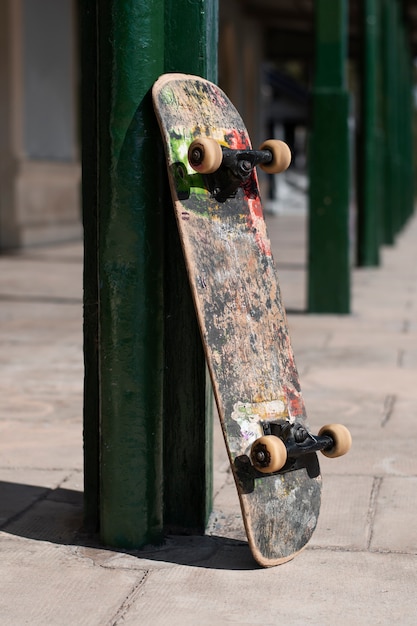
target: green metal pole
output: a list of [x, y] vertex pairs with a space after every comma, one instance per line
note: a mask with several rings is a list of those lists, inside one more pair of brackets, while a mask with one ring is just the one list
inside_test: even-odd
[[399, 19], [399, 58], [400, 62], [399, 73], [400, 88], [399, 91], [399, 100], [398, 123], [400, 163], [401, 181], [401, 203], [400, 207], [401, 225], [401, 229], [407, 221], [408, 183], [408, 165], [407, 140], [406, 136], [409, 131], [408, 124], [408, 120], [406, 108], [407, 98], [406, 66], [405, 33], [403, 19]]
[[403, 194], [401, 169], [401, 163], [402, 159], [400, 143], [400, 125], [404, 121], [400, 119], [401, 109], [401, 68], [400, 45], [400, 23], [399, 8], [397, 0], [393, 0], [392, 45], [392, 54], [394, 62], [393, 75], [392, 110], [393, 120], [392, 118], [393, 156], [393, 165], [394, 169], [393, 174], [394, 185], [393, 194], [394, 218], [393, 222], [394, 228], [394, 238], [401, 229], [402, 223], [402, 206]]
[[407, 76], [406, 79], [407, 84], [405, 101], [407, 120], [407, 132], [406, 137], [408, 161], [408, 189], [407, 204], [408, 208], [407, 217], [411, 217], [414, 211], [414, 196], [415, 192], [414, 183], [414, 169], [415, 157], [413, 145], [414, 135], [414, 120], [413, 91], [413, 60], [408, 41], [407, 40], [406, 53]]
[[178, 72], [194, 74], [204, 77], [213, 82], [217, 81], [218, 60], [217, 56], [218, 38], [218, 0], [165, 0], [165, 21], [166, 25], [165, 44], [165, 72]]
[[161, 198], [163, 162], [159, 148], [159, 132], [154, 116], [149, 89], [164, 69], [164, 0], [104, 0], [97, 4], [98, 32], [99, 36], [98, 75], [99, 158], [98, 191], [99, 376], [100, 422], [100, 535], [105, 544], [126, 548], [138, 548], [148, 542], [159, 540], [162, 532], [162, 398], [163, 378], [162, 225]]
[[385, 175], [387, 187], [387, 201], [384, 214], [384, 242], [389, 245], [393, 244], [396, 236], [402, 225], [402, 215], [403, 191], [401, 141], [401, 129], [405, 122], [402, 116], [401, 48], [401, 29], [399, 8], [396, 0], [385, 0], [384, 13], [384, 77], [385, 107], [386, 149]]
[[[166, 188], [165, 237], [165, 352], [164, 431], [164, 522], [167, 532], [203, 532], [212, 506], [212, 398], [211, 387], [206, 371], [205, 359], [191, 296], [180, 243], [169, 192]], [[218, 0], [165, 0], [165, 71], [195, 74], [217, 81]]]
[[394, 235], [395, 193], [394, 174], [395, 168], [394, 161], [395, 141], [393, 135], [393, 125], [392, 123], [394, 107], [393, 102], [395, 89], [394, 78], [395, 69], [393, 55], [393, 38], [392, 34], [393, 24], [393, 7], [392, 0], [383, 0], [383, 80], [384, 102], [384, 124], [385, 146], [384, 154], [385, 160], [384, 164], [385, 184], [386, 191], [384, 205], [383, 230], [383, 242], [388, 245], [394, 244]]
[[97, 21], [96, 0], [79, 1], [78, 7], [81, 54], [81, 124], [82, 196], [84, 236], [84, 414], [84, 523], [87, 531], [97, 532], [99, 524], [99, 406], [98, 357], [98, 294], [97, 271], [97, 173], [98, 162], [97, 153], [98, 139], [97, 116]]
[[412, 108], [412, 84], [411, 80], [412, 58], [410, 52], [407, 34], [404, 22], [402, 22], [401, 54], [402, 56], [402, 84], [401, 107], [401, 115], [402, 121], [400, 125], [401, 133], [401, 149], [403, 168], [403, 191], [404, 195], [403, 202], [403, 224], [407, 221], [411, 214], [413, 209], [413, 181], [412, 177], [413, 161], [412, 141], [413, 133]]
[[360, 189], [358, 219], [358, 265], [363, 266], [378, 266], [380, 261], [379, 252], [381, 237], [380, 216], [381, 210], [379, 188], [382, 183], [380, 151], [378, 134], [379, 128], [379, 62], [380, 58], [379, 49], [379, 0], [364, 0], [362, 7], [363, 56], [362, 71], [362, 95], [361, 160], [359, 169], [361, 182]]
[[309, 312], [326, 313], [350, 313], [350, 248], [349, 225], [349, 132], [348, 128], [349, 98], [346, 85], [347, 29], [347, 0], [317, 0], [315, 33], [316, 39], [316, 67], [313, 94], [313, 114], [310, 147], [310, 190], [308, 304]]

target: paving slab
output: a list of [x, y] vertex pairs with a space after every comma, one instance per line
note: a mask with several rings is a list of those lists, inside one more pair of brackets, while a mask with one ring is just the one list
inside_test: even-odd
[[147, 571], [119, 569], [116, 577], [114, 570], [95, 566], [91, 560], [76, 558], [67, 547], [38, 540], [14, 537], [4, 533], [0, 533], [2, 561], [7, 564], [7, 568], [1, 567], [0, 623], [5, 626], [19, 626], [25, 624], [56, 626], [61, 625], [77, 625], [94, 626], [117, 623], [117, 615], [127, 595], [132, 594], [141, 584]]
[[[8, 468], [2, 467], [0, 474], [1, 475], [0, 486], [0, 500], [1, 504], [0, 513], [0, 528], [25, 511], [29, 509], [38, 501], [44, 498], [54, 490], [61, 484], [68, 481], [70, 476], [66, 470], [50, 470], [18, 467]], [[78, 474], [78, 492], [80, 492], [82, 485], [82, 476], [80, 471]]]
[[155, 570], [146, 579], [120, 623], [127, 624], [149, 623], [158, 626], [165, 626], [170, 623], [179, 623], [189, 626], [197, 624], [243, 624], [249, 626], [260, 623], [267, 626], [283, 623], [303, 626], [307, 624], [321, 625], [388, 624], [394, 621], [406, 625], [415, 624], [417, 617], [415, 598], [415, 586], [417, 582], [416, 558], [408, 555], [386, 555], [315, 550], [303, 552], [300, 558], [281, 567], [266, 570], [226, 569], [216, 567], [218, 555], [213, 556], [206, 567], [180, 566]]
[[370, 522], [370, 509], [374, 484], [374, 477], [365, 475], [332, 475], [326, 474], [323, 479], [322, 504], [317, 528], [310, 541], [309, 547], [331, 548], [350, 551], [366, 551], [369, 546], [371, 529]]
[[381, 268], [354, 270], [352, 315], [306, 315], [306, 214], [269, 216], [268, 222], [302, 386], [311, 425], [317, 430], [323, 423], [342, 422], [350, 428], [353, 438], [352, 452], [338, 460], [320, 457], [323, 480], [323, 500], [318, 526], [307, 548], [292, 563], [262, 571], [251, 557], [245, 536], [237, 497], [219, 427], [214, 427], [214, 510], [204, 537], [167, 537], [163, 545], [135, 552], [110, 549], [82, 531], [82, 245], [76, 244], [38, 248], [0, 258], [0, 513], [0, 580], [0, 623], [8, 626], [39, 625], [200, 624], [301, 624], [328, 625], [416, 624], [417, 536], [415, 517], [417, 490], [417, 408], [417, 218], [412, 219], [394, 247], [383, 249]]
[[370, 546], [372, 550], [417, 555], [416, 495], [417, 491], [417, 476], [385, 476], [380, 482], [375, 499], [375, 519], [373, 524], [372, 535]]
[[55, 257], [43, 259], [32, 255], [17, 255], [0, 256], [0, 270], [2, 274], [1, 285], [1, 300], [21, 300], [28, 301], [32, 300], [41, 301], [49, 298], [56, 301], [72, 303], [81, 301], [82, 295], [82, 264], [78, 258], [70, 262]]
[[82, 430], [80, 426], [80, 421], [68, 421], [64, 424], [59, 422], [59, 415], [55, 415], [55, 420], [50, 413], [48, 421], [41, 421], [40, 423], [20, 422], [17, 429], [15, 421], [5, 419], [2, 423], [1, 458], [1, 468], [7, 468], [20, 467], [38, 469], [44, 468], [53, 469], [81, 469], [83, 461], [83, 449]]

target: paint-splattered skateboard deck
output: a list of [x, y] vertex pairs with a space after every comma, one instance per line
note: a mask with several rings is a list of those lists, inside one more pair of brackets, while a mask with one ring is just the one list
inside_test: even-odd
[[[280, 564], [294, 557], [308, 542], [316, 526], [320, 508], [321, 478], [316, 452], [291, 457], [289, 451], [283, 467], [272, 473], [254, 462], [253, 445], [262, 437], [279, 434], [289, 448], [294, 447], [294, 431], [308, 433], [305, 409], [289, 337], [287, 324], [264, 220], [255, 168], [240, 164], [248, 172], [242, 177], [236, 173], [236, 165], [226, 164], [226, 156], [207, 173], [198, 164], [199, 155], [188, 151], [193, 141], [208, 137], [220, 144], [225, 155], [227, 149], [248, 151], [251, 144], [241, 117], [226, 96], [217, 86], [202, 78], [179, 74], [163, 75], [153, 86], [153, 100], [164, 143], [172, 198], [195, 306], [225, 441], [240, 501], [246, 533], [254, 557], [263, 567]], [[262, 460], [264, 452], [261, 445], [257, 459]]]

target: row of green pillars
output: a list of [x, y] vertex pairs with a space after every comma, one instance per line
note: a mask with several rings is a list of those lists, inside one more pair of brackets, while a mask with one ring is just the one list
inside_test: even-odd
[[358, 116], [355, 130], [349, 120], [353, 119], [347, 83], [348, 41], [348, 0], [315, 0], [316, 22], [315, 27], [316, 59], [310, 155], [310, 182], [308, 310], [317, 313], [349, 313], [351, 308], [350, 279], [352, 265], [377, 266], [380, 262], [381, 245], [392, 243], [412, 212], [414, 203], [413, 146], [412, 60], [399, 0], [363, 0], [359, 5], [361, 55], [357, 62], [357, 72], [360, 79]]
[[[79, 2], [82, 79], [82, 117], [83, 207], [85, 242], [84, 277], [85, 397], [84, 401], [85, 497], [85, 523], [89, 531], [99, 531], [103, 543], [132, 549], [161, 539], [165, 531], [203, 532], [211, 506], [211, 401], [202, 351], [165, 176], [165, 164], [150, 97], [151, 86], [161, 73], [176, 71], [197, 74], [216, 81], [218, 16], [217, 0], [86, 0]], [[350, 277], [356, 231], [359, 264], [378, 265], [380, 245], [391, 243], [413, 209], [411, 60], [397, 0], [363, 0], [363, 42], [361, 106], [357, 228], [352, 217], [352, 133], [349, 128], [350, 104], [347, 85], [348, 0], [315, 0], [316, 59], [310, 156], [309, 286], [308, 305], [311, 312], [348, 313], [350, 309]]]
[[413, 152], [413, 104], [412, 97], [413, 87], [412, 62], [406, 29], [400, 10], [401, 6], [396, 0], [365, 0], [363, 8], [363, 58], [364, 72], [362, 103], [362, 157], [359, 161], [359, 184], [358, 263], [363, 266], [377, 266], [380, 261], [380, 249], [382, 244], [393, 244], [397, 235], [413, 211], [414, 199]]
[[84, 267], [84, 327], [85, 379], [84, 412], [85, 524], [89, 531], [98, 531], [102, 542], [118, 547], [137, 548], [149, 542], [158, 542], [167, 530], [203, 531], [211, 506], [211, 423], [204, 357], [198, 333], [167, 186], [162, 146], [149, 91], [158, 76], [169, 71], [201, 75], [215, 81], [217, 72], [218, 0], [85, 0], [79, 4], [81, 38], [83, 205], [85, 244]]

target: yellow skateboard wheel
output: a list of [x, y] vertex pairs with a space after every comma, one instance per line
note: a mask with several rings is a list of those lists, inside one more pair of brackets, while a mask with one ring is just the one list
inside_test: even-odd
[[280, 470], [285, 464], [287, 460], [287, 451], [284, 443], [281, 439], [274, 435], [264, 435], [256, 440], [252, 446], [250, 455], [252, 464], [259, 472], [266, 473], [272, 473]]
[[345, 454], [351, 449], [352, 439], [349, 431], [343, 424], [330, 424], [322, 427], [317, 435], [322, 436], [329, 436], [333, 441], [333, 448], [326, 450], [322, 450], [322, 454], [330, 458], [335, 458]]
[[188, 160], [192, 168], [196, 171], [203, 174], [208, 174], [213, 173], [218, 170], [222, 162], [222, 150], [220, 144], [214, 139], [206, 137], [200, 137], [193, 141], [189, 147], [188, 154]]
[[283, 141], [270, 139], [266, 141], [260, 146], [260, 150], [269, 150], [272, 154], [272, 160], [268, 163], [260, 164], [261, 169], [267, 173], [272, 174], [276, 174], [285, 171], [289, 166], [291, 162], [291, 153], [287, 144]]

